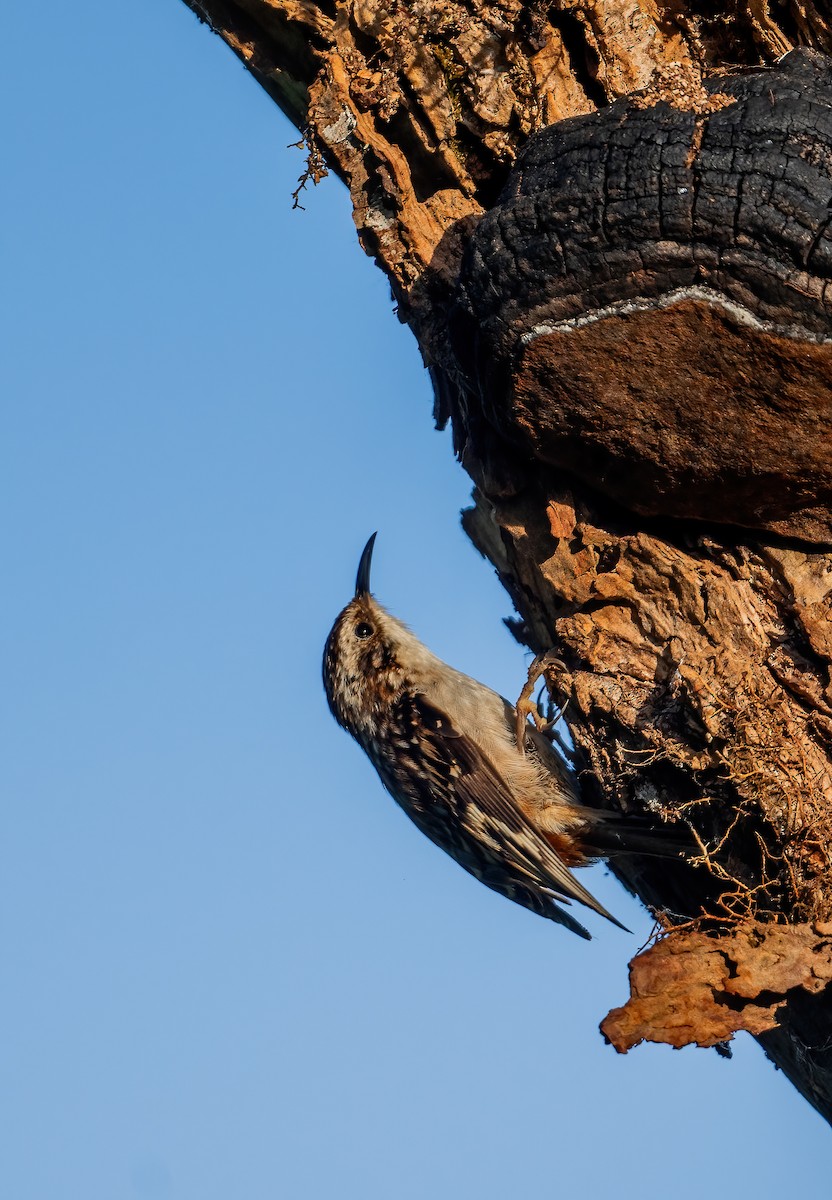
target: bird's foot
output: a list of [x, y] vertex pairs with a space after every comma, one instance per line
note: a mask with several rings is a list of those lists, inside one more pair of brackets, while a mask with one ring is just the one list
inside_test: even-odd
[[537, 681], [545, 677], [548, 668], [556, 666], [566, 671], [565, 663], [551, 650], [535, 657], [529, 668], [527, 680], [515, 705], [516, 711], [515, 738], [519, 752], [524, 755], [527, 724], [529, 717], [540, 732], [551, 734], [554, 726], [562, 715], [563, 709], [545, 718], [541, 713], [538, 704], [532, 697]]

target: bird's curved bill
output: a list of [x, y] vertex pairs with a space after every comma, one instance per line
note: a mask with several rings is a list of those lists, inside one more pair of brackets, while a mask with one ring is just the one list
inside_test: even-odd
[[356, 597], [370, 594], [370, 572], [373, 549], [377, 534], [375, 531], [370, 537], [362, 553], [357, 572], [355, 593]]

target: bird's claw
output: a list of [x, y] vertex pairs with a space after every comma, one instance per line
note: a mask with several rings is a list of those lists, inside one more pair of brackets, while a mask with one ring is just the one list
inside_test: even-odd
[[565, 663], [551, 650], [535, 657], [529, 668], [527, 680], [515, 705], [516, 713], [515, 735], [518, 750], [522, 756], [525, 752], [526, 729], [529, 716], [540, 732], [549, 733], [562, 714], [562, 710], [550, 719], [541, 716], [537, 703], [531, 698], [537, 681], [544, 676], [548, 667], [557, 666], [566, 671]]

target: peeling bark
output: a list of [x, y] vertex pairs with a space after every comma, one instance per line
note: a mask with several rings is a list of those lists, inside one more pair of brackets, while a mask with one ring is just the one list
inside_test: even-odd
[[[692, 864], [633, 859], [615, 870], [676, 932], [633, 964], [635, 998], [611, 1026], [617, 1043], [655, 1035], [709, 1044], [736, 1029], [749, 1028], [812, 1104], [832, 1121], [832, 1000], [827, 983], [832, 892], [832, 591], [829, 377], [830, 134], [823, 99], [790, 94], [781, 73], [771, 72], [775, 132], [764, 175], [772, 183], [807, 168], [800, 197], [777, 192], [781, 226], [754, 196], [754, 164], [737, 164], [744, 145], [753, 158], [765, 141], [767, 84], [756, 73], [799, 44], [832, 54], [832, 24], [825, 4], [739, 0], [722, 8], [700, 0], [562, 0], [554, 5], [516, 0], [392, 0], [185, 0], [215, 29], [308, 139], [313, 177], [323, 160], [348, 186], [361, 242], [386, 273], [434, 378], [438, 417], [452, 416], [457, 448], [477, 488], [464, 527], [498, 570], [520, 614], [514, 633], [537, 653], [556, 648], [561, 665], [549, 667], [551, 693], [566, 709], [587, 803], [687, 821], [700, 848]], [[652, 146], [659, 128], [679, 153], [647, 167], [640, 192], [625, 153], [620, 183], [630, 215], [615, 228], [610, 156], [601, 171], [597, 229], [582, 237], [572, 217], [562, 231], [567, 249], [588, 251], [568, 280], [547, 251], [561, 216], [534, 196], [533, 173], [550, 173], [542, 194], [565, 193], [564, 136], [588, 147], [593, 123], [607, 147], [624, 127]], [[696, 231], [696, 210], [677, 189], [677, 223], [668, 238], [668, 188], [718, 189], [720, 170], [731, 198], [716, 236]], [[608, 252], [633, 249], [633, 221], [642, 214], [638, 251], [653, 246], [652, 270], [614, 272]], [[700, 286], [703, 269], [709, 286], [750, 316], [696, 292], [607, 314], [604, 307]], [[690, 1021], [687, 1027], [658, 1003], [670, 980]], [[592, 319], [522, 340], [537, 325], [576, 318]], [[738, 274], [727, 260], [737, 260], [766, 262], [765, 272]], [[819, 57], [799, 69], [829, 72]], [[511, 270], [499, 257], [513, 244]]]
[[601, 1024], [602, 1033], [620, 1054], [647, 1040], [680, 1048], [687, 1045], [720, 1046], [741, 1030], [760, 1036], [777, 1027], [780, 1013], [792, 992], [798, 989], [811, 996], [823, 992], [832, 981], [832, 925], [819, 923], [787, 926], [760, 925], [740, 928], [721, 939], [697, 932], [672, 934], [632, 961], [630, 972], [631, 997], [623, 1007], [612, 1010]]

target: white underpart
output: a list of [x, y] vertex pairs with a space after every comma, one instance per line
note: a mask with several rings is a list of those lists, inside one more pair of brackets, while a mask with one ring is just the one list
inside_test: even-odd
[[451, 667], [436, 656], [402, 623], [383, 609], [387, 636], [395, 629], [393, 640], [399, 647], [406, 646], [402, 656], [423, 684], [421, 689], [426, 698], [458, 728], [471, 738], [504, 780], [515, 798], [534, 808], [544, 808], [553, 802], [580, 803], [568, 768], [545, 739], [534, 737], [537, 756], [520, 755], [515, 739], [513, 706], [497, 693], [477, 680]]

